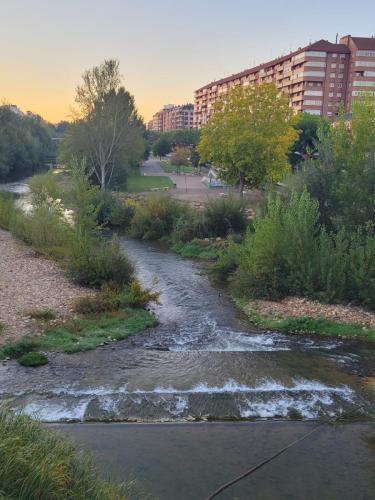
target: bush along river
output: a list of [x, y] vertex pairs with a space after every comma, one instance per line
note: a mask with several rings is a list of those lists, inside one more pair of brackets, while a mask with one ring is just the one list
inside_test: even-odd
[[71, 355], [51, 354], [49, 364], [36, 369], [22, 367], [15, 361], [0, 362], [0, 397], [16, 409], [20, 409], [47, 422], [76, 421], [132, 421], [147, 422], [205, 420], [270, 419], [313, 419], [367, 418], [371, 413], [371, 404], [361, 382], [374, 365], [374, 352], [367, 345], [255, 331], [251, 330], [224, 292], [213, 287], [197, 263], [186, 260], [156, 245], [122, 238], [123, 247], [136, 263], [139, 277], [144, 284], [151, 285], [156, 276], [159, 282], [154, 287], [161, 292], [160, 304], [152, 307], [161, 325], [124, 341], [109, 344], [95, 350]]

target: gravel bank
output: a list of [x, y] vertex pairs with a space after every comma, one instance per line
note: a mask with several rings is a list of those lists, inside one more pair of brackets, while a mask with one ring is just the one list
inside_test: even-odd
[[5, 326], [0, 335], [0, 345], [10, 340], [17, 340], [26, 334], [38, 331], [38, 323], [28, 317], [28, 311], [35, 310], [49, 309], [55, 313], [57, 318], [62, 319], [72, 316], [72, 305], [75, 298], [90, 293], [87, 289], [75, 285], [69, 282], [62, 271], [56, 263], [39, 255], [32, 249], [16, 241], [10, 233], [0, 230], [0, 322]]
[[345, 323], [356, 324], [375, 328], [375, 313], [366, 310], [362, 308], [348, 305], [336, 305], [322, 304], [318, 302], [303, 298], [289, 297], [278, 302], [263, 300], [256, 300], [251, 302], [251, 306], [259, 313], [266, 316], [270, 316], [276, 319], [283, 319], [289, 317], [300, 317], [304, 316], [317, 319], [322, 318], [336, 322]]

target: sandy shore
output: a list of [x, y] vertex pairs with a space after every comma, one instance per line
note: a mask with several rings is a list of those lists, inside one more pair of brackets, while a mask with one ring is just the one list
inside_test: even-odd
[[32, 249], [15, 240], [10, 233], [0, 230], [0, 322], [4, 327], [0, 333], [0, 345], [10, 340], [17, 340], [26, 334], [38, 331], [38, 323], [27, 315], [29, 311], [47, 309], [53, 311], [58, 319], [66, 318], [72, 315], [72, 306], [75, 298], [87, 294], [88, 290], [70, 283], [56, 263], [39, 255]]

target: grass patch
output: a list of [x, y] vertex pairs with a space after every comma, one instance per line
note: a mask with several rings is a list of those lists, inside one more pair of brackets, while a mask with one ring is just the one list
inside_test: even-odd
[[207, 242], [200, 240], [192, 240], [194, 241], [183, 243], [185, 242], [180, 242], [176, 243], [172, 246], [172, 250], [178, 254], [185, 258], [193, 258], [207, 260], [215, 260], [219, 257], [222, 247], [218, 247], [213, 243]]
[[173, 188], [174, 184], [172, 180], [167, 176], [144, 176], [137, 174], [132, 173], [128, 176], [126, 184], [125, 191], [129, 193], [136, 193], [148, 191], [154, 189]]
[[192, 166], [183, 166], [179, 167], [168, 162], [163, 161], [162, 163], [161, 161], [161, 166], [165, 173], [170, 173], [182, 174], [187, 173], [197, 173], [198, 169]]
[[298, 317], [289, 317], [282, 319], [275, 319], [269, 316], [265, 316], [258, 313], [247, 300], [237, 299], [236, 303], [254, 325], [267, 329], [284, 333], [309, 334], [315, 334], [323, 337], [334, 338], [354, 339], [375, 342], [375, 330], [371, 328], [355, 324], [343, 323], [336, 322], [322, 318]]
[[18, 362], [23, 366], [30, 367], [36, 367], [44, 365], [48, 363], [48, 358], [45, 354], [37, 352], [27, 352], [18, 358]]
[[0, 408], [0, 498], [24, 500], [38, 499], [43, 500], [87, 499], [96, 500], [126, 500], [131, 485], [119, 485], [99, 479], [99, 474], [88, 455], [82, 452], [77, 452], [72, 442], [62, 437], [57, 433], [45, 428], [39, 423], [24, 415], [17, 415]]
[[31, 318], [36, 320], [45, 321], [50, 321], [56, 319], [56, 316], [54, 312], [50, 310], [46, 309], [41, 309], [43, 310], [32, 310], [27, 312], [27, 315]]
[[16, 343], [10, 344], [0, 349], [0, 359], [11, 358], [18, 358], [28, 352], [38, 350], [72, 353], [94, 349], [102, 344], [124, 339], [147, 328], [152, 327], [157, 325], [157, 320], [152, 314], [144, 309], [138, 308], [124, 308], [122, 310], [97, 316], [88, 317], [84, 317], [64, 322], [51, 328], [47, 328], [42, 335], [34, 337], [27, 337]]

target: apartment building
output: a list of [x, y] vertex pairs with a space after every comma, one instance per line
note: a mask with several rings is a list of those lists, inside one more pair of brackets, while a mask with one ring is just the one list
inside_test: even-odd
[[279, 90], [288, 94], [291, 106], [295, 112], [304, 112], [333, 118], [337, 115], [340, 105], [344, 103], [346, 111], [350, 112], [353, 99], [357, 98], [365, 91], [375, 91], [375, 38], [361, 38], [348, 35], [340, 39], [340, 43], [332, 43], [325, 40], [321, 40], [271, 61], [211, 83], [202, 87], [195, 92], [194, 116], [194, 127], [199, 128], [206, 124], [212, 112], [213, 104], [233, 86], [242, 85], [253, 85], [269, 82], [274, 82]]
[[161, 132], [184, 129], [189, 129], [193, 128], [193, 116], [194, 108], [193, 104], [178, 105], [178, 106], [172, 104], [163, 106], [163, 109], [156, 113], [148, 126], [150, 130]]

